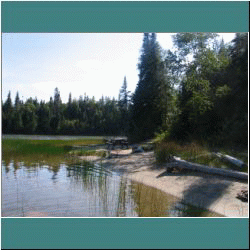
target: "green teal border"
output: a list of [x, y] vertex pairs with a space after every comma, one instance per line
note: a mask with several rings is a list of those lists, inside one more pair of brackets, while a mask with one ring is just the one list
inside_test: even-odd
[[[142, 249], [226, 249], [248, 249], [249, 218], [134, 218], [15, 218], [1, 218], [1, 237], [2, 249], [40, 249], [95, 249], [135, 248]], [[33, 2], [13, 2], [1, 1], [1, 7], [2, 25], [1, 32], [130, 32], [249, 32], [249, 16], [248, 11], [249, 3], [245, 1], [239, 2], [145, 2]]]
[[88, 2], [70, 1], [62, 2], [58, 1], [46, 2], [37, 2], [33, 1], [23, 2], [14, 2], [2, 1], [2, 32], [103, 32], [205, 32], [248, 32], [249, 26], [248, 2], [244, 1], [221, 2], [193, 1], [195, 2], [167, 1], [152, 1], [148, 2], [138, 1], [126, 1], [118, 2], [114, 1], [106, 2]]
[[243, 249], [248, 248], [248, 219], [225, 219], [221, 218], [217, 219], [193, 218], [179, 219], [170, 218], [166, 219], [156, 218], [108, 218], [73, 218], [69, 219], [65, 218], [61, 219], [49, 218], [24, 218], [22, 219], [6, 218], [2, 220], [2, 249], [11, 249], [23, 248], [27, 249], [36, 248], [44, 249], [48, 248], [53, 249], [69, 249], [73, 248], [80, 249], [115, 249], [119, 248], [126, 249], [188, 249], [188, 248], [195, 249]]

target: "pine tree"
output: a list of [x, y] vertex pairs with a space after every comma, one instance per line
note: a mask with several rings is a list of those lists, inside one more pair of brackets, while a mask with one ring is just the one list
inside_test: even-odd
[[72, 96], [70, 92], [69, 95], [66, 111], [66, 118], [70, 120], [72, 119]]
[[7, 98], [4, 104], [3, 105], [2, 112], [3, 110], [3, 133], [12, 133], [13, 129], [12, 122], [13, 124], [13, 106], [11, 98], [11, 92], [9, 91]]
[[44, 134], [49, 134], [51, 132], [50, 125], [50, 110], [48, 104], [45, 104], [45, 102], [41, 101], [38, 109], [37, 112], [38, 119], [37, 132]]
[[16, 133], [21, 133], [23, 129], [22, 113], [21, 102], [19, 97], [19, 93], [17, 92], [15, 100], [14, 108], [13, 121], [13, 132]]
[[62, 103], [59, 90], [57, 89], [59, 88], [55, 88], [54, 94], [53, 107], [53, 115], [50, 122], [50, 125], [54, 132], [57, 133], [60, 128], [61, 116], [61, 105]]
[[124, 81], [119, 93], [119, 96], [118, 103], [121, 114], [121, 129], [123, 134], [126, 135], [127, 135], [128, 131], [128, 127], [129, 111], [130, 95], [130, 91], [127, 90], [127, 84], [126, 75], [124, 78]]
[[23, 122], [24, 130], [25, 133], [32, 134], [36, 131], [37, 126], [37, 122], [36, 107], [34, 103], [33, 105], [33, 101], [32, 98], [29, 98], [25, 103], [23, 109], [23, 113], [22, 118]]
[[140, 61], [138, 65], [139, 73], [139, 81], [136, 88], [135, 92], [133, 96], [132, 115], [132, 121], [130, 129], [131, 137], [136, 140], [141, 140], [152, 137], [156, 131], [160, 129], [163, 123], [164, 119], [165, 108], [166, 108], [165, 102], [166, 100], [165, 96], [166, 86], [165, 71], [164, 65], [161, 54], [161, 49], [156, 39], [156, 34], [154, 33], [150, 34], [145, 32], [142, 47]]

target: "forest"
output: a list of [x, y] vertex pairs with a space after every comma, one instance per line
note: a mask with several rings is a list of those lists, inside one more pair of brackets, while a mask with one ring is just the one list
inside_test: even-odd
[[21, 100], [18, 91], [13, 101], [10, 91], [6, 100], [2, 104], [2, 134], [40, 134], [75, 135], [119, 135], [128, 136], [130, 142], [139, 142], [160, 136], [164, 138], [179, 141], [198, 141], [222, 145], [228, 144], [246, 146], [248, 142], [248, 33], [237, 33], [231, 43], [226, 43], [215, 33], [176, 33], [172, 38], [175, 49], [163, 50], [157, 41], [157, 33], [144, 33], [138, 66], [139, 74], [139, 79], [134, 93], [130, 93], [127, 89], [128, 84], [125, 76], [117, 99], [104, 96], [98, 100], [91, 98], [85, 93], [77, 99], [72, 99], [70, 92], [67, 103], [62, 103], [59, 88], [54, 89], [54, 95], [50, 97], [49, 102], [41, 101], [31, 97], [25, 101]]

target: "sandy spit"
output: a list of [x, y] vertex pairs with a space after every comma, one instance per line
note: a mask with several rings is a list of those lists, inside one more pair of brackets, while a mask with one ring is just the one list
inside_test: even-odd
[[127, 152], [125, 151], [112, 151], [112, 158], [101, 160], [94, 159], [96, 160], [112, 170], [122, 172], [130, 179], [158, 189], [181, 199], [187, 204], [196, 206], [207, 209], [211, 211], [227, 217], [248, 217], [248, 202], [244, 202], [235, 197], [242, 190], [248, 190], [248, 183], [231, 178], [226, 178], [219, 176], [211, 175], [203, 173], [187, 171], [179, 171], [172, 173], [166, 173], [166, 164], [161, 166], [156, 164], [153, 152], [133, 154], [128, 150]]

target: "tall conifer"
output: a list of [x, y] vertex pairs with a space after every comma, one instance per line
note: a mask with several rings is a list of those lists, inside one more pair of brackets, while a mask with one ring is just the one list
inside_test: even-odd
[[141, 140], [149, 138], [153, 136], [156, 131], [160, 128], [163, 122], [164, 116], [164, 112], [166, 112], [163, 107], [163, 104], [166, 100], [163, 95], [163, 91], [166, 91], [164, 86], [166, 85], [165, 77], [164, 66], [161, 56], [161, 49], [156, 39], [156, 33], [145, 33], [144, 36], [140, 60], [138, 65], [139, 73], [139, 81], [136, 88], [133, 98], [132, 115], [132, 120], [130, 129], [131, 137], [135, 140]]

